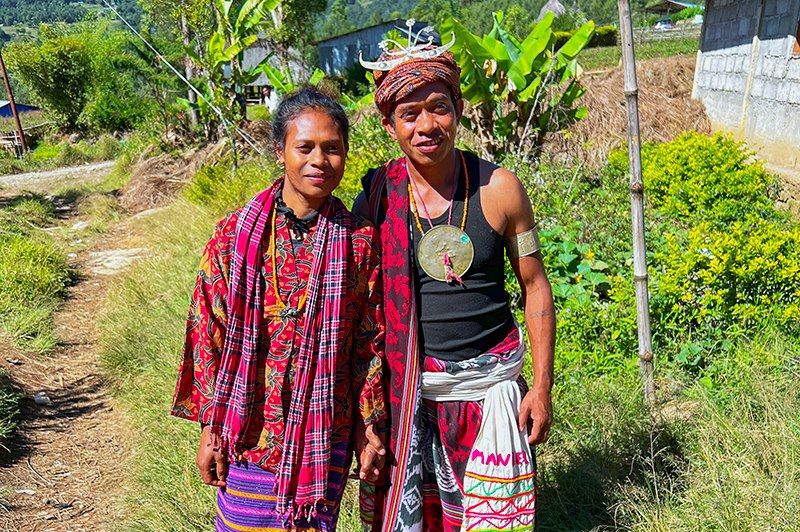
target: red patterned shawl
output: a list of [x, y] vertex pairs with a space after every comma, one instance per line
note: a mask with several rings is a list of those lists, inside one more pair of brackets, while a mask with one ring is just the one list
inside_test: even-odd
[[[338, 214], [346, 210], [338, 199], [330, 197], [321, 208], [314, 245], [314, 258], [308, 288], [305, 331], [301, 340], [296, 377], [286, 424], [283, 455], [278, 475], [278, 512], [288, 515], [289, 523], [298, 515], [313, 515], [325, 497], [330, 459], [330, 433], [333, 414], [334, 362], [339, 345], [349, 235], [345, 226], [338, 221]], [[258, 362], [259, 333], [263, 315], [263, 288], [267, 282], [263, 276], [263, 246], [268, 234], [276, 193], [284, 185], [281, 179], [260, 193], [245, 206], [237, 225], [234, 251], [231, 262], [227, 309], [227, 328], [224, 347], [215, 384], [211, 429], [229, 455], [238, 459], [254, 405]]]
[[[401, 503], [408, 473], [407, 469], [414, 420], [419, 399], [420, 369], [418, 342], [418, 322], [413, 284], [410, 252], [411, 246], [409, 219], [408, 176], [407, 167], [403, 159], [396, 159], [387, 163], [374, 174], [370, 183], [365, 183], [365, 191], [368, 195], [372, 219], [380, 229], [384, 291], [384, 310], [386, 322], [385, 353], [389, 375], [389, 405], [391, 412], [391, 427], [390, 450], [394, 458], [390, 473], [390, 483], [384, 501], [377, 500], [375, 509], [378, 522], [373, 524], [373, 529], [392, 530], [397, 529]], [[384, 523], [380, 523], [381, 506]]]

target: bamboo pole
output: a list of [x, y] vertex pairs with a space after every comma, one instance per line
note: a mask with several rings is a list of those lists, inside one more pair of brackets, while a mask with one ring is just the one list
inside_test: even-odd
[[13, 92], [3, 58], [2, 57], [2, 53], [0, 50], [0, 68], [5, 86], [6, 92], [9, 99], [11, 109], [15, 122], [17, 133], [20, 139], [23, 156], [27, 151], [27, 147], [24, 134], [16, 107], [16, 105]]
[[645, 399], [651, 405], [655, 403], [654, 366], [654, 358], [652, 350], [649, 305], [647, 263], [646, 258], [642, 169], [641, 158], [641, 148], [638, 108], [638, 88], [636, 74], [631, 15], [629, 0], [618, 0], [620, 24], [620, 33], [622, 41], [622, 58], [624, 73], [624, 87], [626, 104], [629, 159], [632, 226], [634, 280], [635, 284], [640, 369]]

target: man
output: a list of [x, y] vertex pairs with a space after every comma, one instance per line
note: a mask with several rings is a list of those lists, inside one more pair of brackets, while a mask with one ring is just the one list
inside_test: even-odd
[[270, 115], [274, 113], [278, 106], [279, 102], [276, 94], [270, 85], [266, 85], [266, 86], [262, 88], [261, 95], [261, 102], [267, 109]]
[[[458, 67], [447, 46], [419, 45], [409, 36], [410, 48], [384, 53], [375, 63], [361, 62], [374, 71], [376, 86], [375, 102], [383, 117], [383, 125], [406, 156], [367, 174], [353, 210], [374, 222], [381, 236], [391, 425], [389, 442], [393, 460], [386, 486], [376, 488], [374, 506], [361, 514], [377, 530], [532, 530], [534, 525], [535, 461], [532, 445], [546, 441], [552, 418], [551, 396], [555, 321], [551, 289], [543, 267], [530, 201], [520, 181], [512, 172], [455, 148], [457, 126], [463, 110]], [[531, 346], [534, 378], [530, 392], [520, 376], [525, 345], [512, 315], [504, 285], [504, 249], [522, 289], [526, 325]]]

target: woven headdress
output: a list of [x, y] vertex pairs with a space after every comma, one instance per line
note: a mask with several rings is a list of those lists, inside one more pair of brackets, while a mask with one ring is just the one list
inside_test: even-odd
[[[359, 62], [366, 68], [372, 70], [376, 85], [375, 102], [382, 114], [388, 117], [392, 111], [396, 102], [406, 97], [421, 87], [436, 82], [442, 82], [447, 86], [455, 100], [461, 99], [460, 78], [460, 70], [452, 54], [449, 50], [455, 42], [455, 34], [447, 44], [438, 46], [433, 43], [433, 27], [427, 26], [415, 35], [412, 30], [415, 23], [414, 18], [406, 21], [408, 40], [408, 45], [404, 46], [393, 39], [386, 39], [379, 44], [383, 52], [375, 62], [365, 61], [359, 53]], [[390, 45], [395, 45], [393, 49], [389, 49]]]

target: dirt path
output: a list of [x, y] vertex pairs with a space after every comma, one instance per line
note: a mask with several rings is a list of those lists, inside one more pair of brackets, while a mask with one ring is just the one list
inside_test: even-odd
[[0, 176], [0, 187], [23, 188], [27, 190], [38, 191], [43, 187], [54, 188], [54, 185], [59, 186], [78, 183], [96, 183], [106, 177], [116, 161], [105, 161], [97, 163], [87, 164], [71, 167], [59, 168], [54, 170], [30, 172], [28, 173]]
[[[55, 317], [56, 330], [60, 343], [54, 352], [45, 356], [27, 355], [3, 344], [1, 363], [23, 389], [22, 420], [13, 444], [11, 461], [0, 468], [1, 497], [4, 508], [0, 508], [0, 530], [46, 531], [50, 530], [89, 531], [110, 530], [116, 517], [112, 501], [121, 495], [119, 481], [125, 474], [126, 451], [122, 439], [127, 430], [124, 419], [116, 409], [110, 393], [110, 386], [99, 367], [98, 333], [96, 323], [112, 278], [134, 260], [139, 250], [116, 250], [125, 231], [120, 225], [108, 232], [81, 243], [70, 256], [71, 263], [81, 273], [78, 282], [70, 289], [68, 299]], [[79, 219], [74, 217], [63, 221], [69, 227]], [[97, 178], [91, 172], [87, 179]]]

